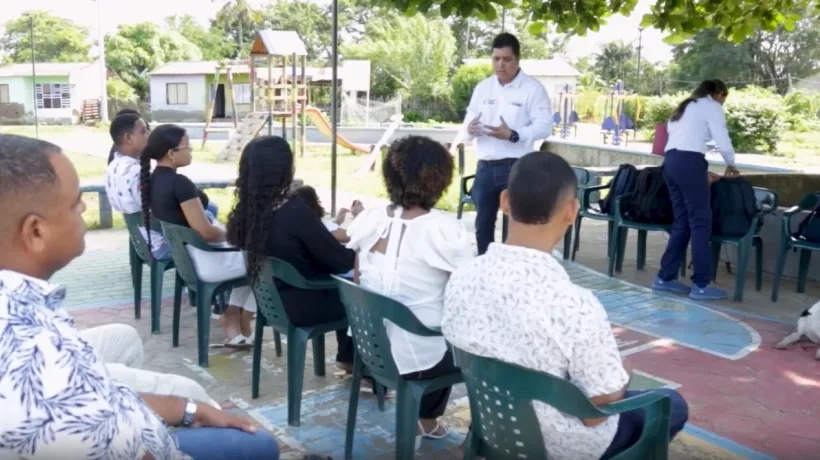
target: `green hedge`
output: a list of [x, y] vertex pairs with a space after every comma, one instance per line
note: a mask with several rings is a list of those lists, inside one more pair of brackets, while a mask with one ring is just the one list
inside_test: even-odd
[[[725, 111], [730, 137], [736, 151], [746, 153], [777, 154], [777, 145], [783, 133], [789, 126], [789, 116], [783, 98], [770, 90], [756, 87], [750, 87], [742, 90], [732, 90], [725, 105]], [[678, 104], [687, 97], [687, 92], [678, 94], [646, 98], [643, 125], [651, 138], [654, 131], [654, 126], [667, 120]]]

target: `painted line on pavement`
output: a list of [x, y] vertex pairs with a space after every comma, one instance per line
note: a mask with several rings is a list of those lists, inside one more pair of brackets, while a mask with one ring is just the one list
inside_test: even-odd
[[776, 460], [776, 458], [747, 447], [740, 444], [730, 439], [726, 438], [707, 430], [691, 424], [687, 424], [682, 432], [689, 434], [706, 442], [729, 452], [750, 460]]

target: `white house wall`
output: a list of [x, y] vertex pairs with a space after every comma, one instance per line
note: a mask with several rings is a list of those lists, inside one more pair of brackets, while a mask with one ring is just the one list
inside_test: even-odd
[[0, 77], [0, 85], [8, 85], [9, 103], [0, 105], [0, 123], [23, 123], [25, 115], [29, 110], [32, 102], [29, 98], [25, 85], [25, 79], [21, 77]]
[[[206, 80], [204, 75], [185, 75], [175, 76], [158, 75], [150, 77], [150, 97], [151, 117], [153, 121], [170, 122], [200, 122], [204, 121], [207, 101]], [[182, 105], [174, 104], [169, 106], [167, 96], [167, 87], [168, 83], [187, 83], [187, 104]]]
[[101, 98], [101, 77], [100, 68], [98, 63], [93, 63], [79, 70], [71, 73], [69, 77], [69, 82], [71, 86], [71, 107], [73, 114], [78, 120], [81, 115], [83, 108], [83, 102], [90, 99], [97, 100]]

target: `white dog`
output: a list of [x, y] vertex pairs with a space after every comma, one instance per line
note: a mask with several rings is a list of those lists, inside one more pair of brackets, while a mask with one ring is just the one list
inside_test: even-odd
[[[820, 301], [804, 311], [801, 315], [797, 323], [797, 330], [787, 336], [776, 345], [776, 349], [784, 349], [798, 342], [804, 337], [816, 344], [820, 345]], [[815, 355], [815, 360], [820, 360], [820, 347]]]

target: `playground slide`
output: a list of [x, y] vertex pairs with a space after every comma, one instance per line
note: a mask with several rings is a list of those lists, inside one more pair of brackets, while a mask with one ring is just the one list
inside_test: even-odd
[[[328, 138], [332, 138], [332, 130], [329, 123], [321, 112], [314, 107], [308, 107], [306, 110], [306, 114], [318, 131]], [[337, 144], [352, 151], [360, 153], [369, 153], [369, 149], [353, 144], [340, 135], [336, 135]]]

